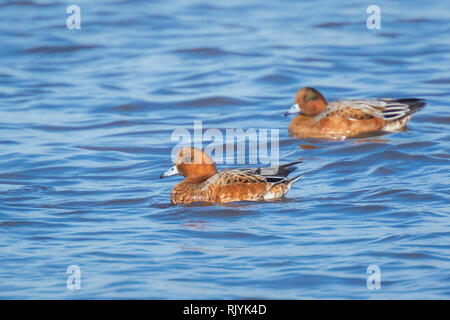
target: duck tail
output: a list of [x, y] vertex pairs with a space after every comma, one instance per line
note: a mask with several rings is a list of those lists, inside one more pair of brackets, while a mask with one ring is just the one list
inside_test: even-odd
[[409, 108], [409, 114], [415, 113], [416, 112], [423, 108], [426, 104], [425, 100], [424, 99], [410, 98], [406, 98], [404, 99], [398, 99], [397, 102], [406, 104]]
[[284, 192], [286, 192], [291, 188], [293, 184], [303, 177], [303, 175], [299, 175], [292, 178], [287, 178], [277, 182], [273, 184], [271, 189], [274, 190], [280, 188], [284, 190]]
[[264, 196], [265, 201], [266, 200], [277, 199], [282, 197], [291, 189], [292, 185], [302, 177], [302, 175], [298, 175], [293, 178], [286, 178], [280, 181], [273, 183], [268, 191]]
[[296, 182], [303, 177], [303, 175], [299, 175], [292, 178], [289, 178], [288, 180], [288, 184], [291, 186]]
[[390, 122], [400, 120], [404, 118], [409, 117], [408, 119], [415, 113], [423, 108], [426, 104], [425, 99], [409, 98], [402, 99], [398, 99], [392, 100], [386, 105], [386, 109], [382, 112], [383, 116], [386, 120]]

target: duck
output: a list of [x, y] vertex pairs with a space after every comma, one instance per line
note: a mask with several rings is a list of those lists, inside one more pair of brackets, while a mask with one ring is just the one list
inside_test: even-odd
[[302, 175], [298, 175], [292, 178], [287, 177], [290, 173], [297, 169], [295, 166], [303, 161], [298, 161], [290, 163], [277, 167], [231, 169], [217, 170], [215, 163], [209, 154], [201, 149], [190, 147], [182, 147], [178, 152], [173, 166], [159, 177], [164, 178], [169, 176], [178, 175], [185, 177], [183, 181], [174, 186], [171, 192], [170, 199], [171, 204], [182, 204], [203, 202], [216, 203], [225, 203], [239, 201], [253, 201], [276, 200], [282, 198], [291, 189], [292, 185], [302, 177]]
[[359, 99], [339, 100], [328, 103], [324, 97], [317, 89], [310, 87], [304, 87], [297, 91], [294, 101], [294, 104], [284, 115], [297, 114], [291, 121], [288, 129], [291, 136], [299, 138], [340, 139], [364, 137], [404, 130], [406, 124], [416, 112], [423, 108], [426, 103], [424, 99], [412, 98], [405, 98], [397, 99], [391, 98], [369, 99]]

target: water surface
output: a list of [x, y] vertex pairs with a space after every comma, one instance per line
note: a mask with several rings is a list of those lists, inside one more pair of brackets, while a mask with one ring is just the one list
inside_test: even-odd
[[[417, 299], [450, 299], [449, 165], [450, 5], [445, 0], [434, 3], [380, 1], [382, 30], [368, 30], [366, 8], [373, 3], [296, 1], [269, 2], [253, 1], [76, 1], [81, 9], [81, 30], [66, 29], [68, 1], [0, 1], [0, 289], [0, 299], [90, 299], [127, 298], [150, 299], [238, 299], [251, 298], [288, 299]], [[171, 165], [170, 154], [176, 142], [170, 140], [174, 128], [192, 129], [193, 122], [202, 120], [204, 128], [258, 128], [280, 129], [280, 162], [303, 160], [299, 168], [305, 176], [282, 201], [225, 205], [169, 205], [169, 193], [180, 178], [157, 179]], [[382, 136], [338, 142], [292, 139], [286, 132], [290, 119], [282, 116], [292, 104], [295, 93], [301, 86], [317, 87], [328, 99], [382, 97], [415, 97], [427, 99], [428, 105], [411, 119], [407, 131]], [[66, 268], [72, 264], [81, 267], [81, 290], [66, 289]], [[366, 285], [368, 266], [377, 265], [381, 270], [381, 290], [369, 290]]]

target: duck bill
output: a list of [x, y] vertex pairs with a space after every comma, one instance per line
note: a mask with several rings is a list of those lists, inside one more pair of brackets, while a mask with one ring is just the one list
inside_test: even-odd
[[301, 113], [300, 112], [300, 108], [298, 104], [295, 104], [283, 115], [287, 116], [291, 114]]
[[175, 164], [173, 167], [172, 167], [168, 170], [162, 174], [160, 175], [160, 179], [164, 178], [165, 177], [171, 176], [179, 174], [178, 170]]

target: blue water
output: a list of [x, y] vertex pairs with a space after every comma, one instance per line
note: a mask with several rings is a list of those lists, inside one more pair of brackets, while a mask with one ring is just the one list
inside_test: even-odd
[[[450, 3], [446, 1], [427, 2], [295, 1], [109, 1], [1, 0], [0, 11], [0, 299], [79, 299], [83, 298], [202, 299], [266, 298], [273, 299], [450, 299], [449, 169], [450, 165]], [[203, 128], [258, 128], [279, 129], [281, 163], [303, 159], [299, 169], [305, 174], [282, 201], [220, 205], [169, 205], [170, 190], [181, 178], [157, 179], [171, 164], [170, 154], [176, 143], [170, 139], [174, 128], [191, 129], [195, 120], [203, 121]], [[292, 104], [295, 93], [302, 86], [317, 87], [327, 98], [410, 97], [427, 98], [428, 105], [411, 119], [407, 131], [364, 139], [339, 142], [292, 139], [286, 130], [291, 119], [282, 116]], [[81, 30], [68, 30], [66, 7], [76, 3], [81, 9]], [[381, 30], [368, 30], [366, 8], [373, 3], [381, 8]], [[76, 264], [81, 269], [81, 290], [70, 290], [66, 287], [67, 267]], [[369, 290], [366, 284], [369, 265], [377, 265], [381, 272], [381, 288]]]

